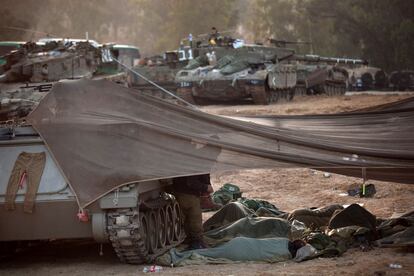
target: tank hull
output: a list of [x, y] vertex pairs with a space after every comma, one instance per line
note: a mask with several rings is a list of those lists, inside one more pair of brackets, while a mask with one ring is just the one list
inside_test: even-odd
[[192, 101], [201, 103], [201, 99], [220, 102], [241, 100], [244, 99], [250, 99], [256, 104], [267, 104], [274, 103], [282, 99], [292, 100], [294, 93], [294, 88], [296, 84], [296, 75], [295, 66], [288, 64], [268, 64], [265, 68], [258, 70], [245, 69], [232, 74], [222, 74], [212, 67], [208, 67], [192, 70], [183, 70], [178, 73], [176, 78], [176, 82], [179, 87], [178, 95], [186, 97], [187, 101], [190, 97], [194, 97]]

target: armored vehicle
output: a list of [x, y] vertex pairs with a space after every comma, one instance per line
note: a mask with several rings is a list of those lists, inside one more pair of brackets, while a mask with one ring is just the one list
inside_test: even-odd
[[345, 94], [348, 77], [348, 74], [346, 70], [338, 66], [322, 65], [317, 65], [313, 64], [309, 65], [301, 64], [297, 64], [297, 72], [298, 78], [296, 87], [295, 92], [296, 95], [303, 95], [326, 94], [330, 96], [337, 95], [341, 95]]
[[44, 45], [38, 45], [37, 43], [29, 42], [25, 44], [19, 49], [5, 56], [7, 62], [2, 66], [4, 73], [0, 79], [1, 82], [30, 82], [34, 83], [39, 82], [50, 82], [62, 79], [89, 77], [92, 76], [100, 62], [100, 51], [87, 42], [80, 42], [74, 45], [51, 41]]
[[32, 109], [34, 105], [40, 101], [58, 80], [69, 79], [89, 78], [96, 79], [107, 79], [122, 84], [126, 84], [126, 74], [117, 62], [113, 61], [113, 56], [127, 65], [135, 64], [139, 58], [139, 49], [133, 46], [113, 44], [107, 45], [101, 45], [96, 42], [79, 39], [65, 39], [47, 38], [35, 43], [31, 42], [20, 45], [17, 50], [3, 56], [5, 62], [0, 68], [5, 73], [0, 76], [0, 119], [6, 117], [17, 118], [26, 116]]
[[326, 94], [330, 96], [335, 95], [341, 95], [346, 92], [347, 86], [350, 82], [349, 78], [349, 74], [346, 68], [349, 66], [359, 66], [368, 62], [358, 59], [337, 58], [331, 57], [323, 57], [316, 55], [295, 55], [293, 59], [297, 62], [298, 82], [296, 88], [296, 94], [306, 95], [319, 94]]
[[230, 53], [217, 60], [216, 63], [210, 61], [210, 65], [193, 69], [191, 67], [187, 67], [177, 73], [176, 82], [178, 87], [177, 95], [185, 99], [190, 102], [199, 102], [205, 100], [233, 100], [237, 99], [250, 98], [257, 104], [267, 104], [271, 102], [275, 102], [282, 98], [289, 100], [293, 98], [294, 90], [296, 83], [296, 66], [282, 62], [295, 54], [293, 49], [259, 45], [244, 45], [239, 48], [233, 48]]
[[[127, 263], [138, 263], [149, 262], [162, 253], [181, 242], [184, 237], [180, 215], [180, 208], [174, 197], [165, 192], [171, 181], [166, 180], [132, 183], [104, 196], [81, 212], [74, 194], [62, 175], [44, 142], [31, 126], [14, 126], [10, 124], [3, 124], [0, 128], [0, 198], [0, 217], [4, 227], [0, 227], [0, 243], [10, 245], [17, 241], [28, 241], [58, 239], [87, 238], [93, 238], [99, 243], [111, 243], [120, 260]], [[23, 164], [31, 155], [44, 154], [43, 171], [27, 164]], [[42, 175], [37, 191], [33, 190], [35, 179], [38, 174]], [[26, 173], [20, 175], [19, 170], [26, 166]], [[32, 202], [35, 206], [31, 208], [27, 202]]]
[[[164, 56], [155, 56], [148, 58], [141, 59], [139, 65], [133, 67], [133, 70], [168, 90], [174, 93], [176, 89], [174, 81], [175, 75], [180, 69], [188, 63], [188, 58], [186, 58], [186, 52], [181, 52], [182, 59], [180, 60], [178, 51], [170, 51], [164, 53]], [[170, 99], [169, 95], [161, 91], [133, 72], [129, 72], [127, 78], [128, 86], [134, 88], [139, 89], [141, 93], [159, 97], [164, 99], [166, 98]]]
[[226, 55], [215, 64], [201, 64], [205, 67], [194, 68], [189, 65], [176, 74], [176, 83], [179, 88], [177, 94], [190, 102], [200, 103], [206, 99], [225, 101], [246, 98], [251, 98], [255, 104], [267, 104], [283, 99], [290, 101], [295, 95], [316, 94], [324, 93], [330, 95], [345, 94], [348, 77], [347, 72], [341, 65], [347, 65], [366, 64], [363, 60], [323, 57], [312, 55], [297, 55], [294, 50], [286, 47], [286, 43], [294, 43], [282, 41], [270, 40], [275, 46], [251, 45], [244, 45]]
[[413, 90], [414, 88], [414, 71], [406, 70], [402, 70], [404, 71], [395, 71], [390, 74], [390, 87], [394, 90], [402, 91], [407, 90]]
[[374, 75], [375, 87], [375, 89], [379, 90], [383, 90], [388, 89], [389, 85], [389, 79], [387, 74], [382, 70], [378, 70]]
[[96, 70], [101, 61], [100, 50], [92, 46], [90, 43], [81, 41], [75, 44], [71, 43], [64, 44], [62, 41], [51, 41], [37, 43], [29, 42], [22, 45], [16, 50], [3, 56], [5, 62], [0, 68], [4, 72], [0, 77], [0, 120], [21, 118], [26, 116], [33, 108], [46, 94], [52, 87], [54, 83], [62, 79], [67, 79], [88, 77], [91, 78]]
[[192, 38], [182, 40], [178, 49], [173, 51], [167, 51], [161, 56], [159, 55], [148, 58], [141, 59], [139, 65], [132, 67], [136, 73], [130, 72], [128, 76], [128, 86], [134, 88], [139, 89], [141, 93], [147, 94], [165, 99], [173, 99], [168, 94], [164, 93], [144, 79], [140, 75], [152, 81], [173, 93], [177, 92], [177, 85], [175, 81], [176, 74], [185, 67], [194, 68], [208, 64], [206, 54], [213, 52], [216, 60], [223, 56], [232, 52], [235, 46], [240, 41], [226, 36], [213, 45], [207, 40], [205, 36], [201, 36], [193, 41]]

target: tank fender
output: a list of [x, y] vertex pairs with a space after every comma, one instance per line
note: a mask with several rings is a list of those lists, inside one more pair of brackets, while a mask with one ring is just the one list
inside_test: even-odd
[[138, 193], [136, 185], [132, 184], [120, 188], [106, 195], [100, 199], [99, 203], [99, 207], [102, 209], [125, 208], [132, 208], [138, 206]]

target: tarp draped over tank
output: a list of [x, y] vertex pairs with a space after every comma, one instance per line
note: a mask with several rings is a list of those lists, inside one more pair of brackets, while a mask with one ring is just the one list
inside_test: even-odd
[[263, 125], [209, 114], [139, 94], [137, 90], [132, 90], [107, 81], [78, 80], [58, 83], [33, 112], [29, 115], [28, 120], [41, 135], [75, 193], [81, 207], [85, 207], [103, 195], [127, 183], [189, 175], [203, 174], [219, 170], [229, 170], [249, 168], [294, 167], [310, 167], [357, 177], [362, 177], [362, 168], [366, 168], [366, 178], [414, 184], [414, 109], [410, 108], [349, 114], [302, 116], [243, 118]]

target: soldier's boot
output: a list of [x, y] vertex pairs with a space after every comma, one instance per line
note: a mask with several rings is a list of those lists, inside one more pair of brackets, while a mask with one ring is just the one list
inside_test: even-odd
[[201, 239], [199, 240], [193, 240], [185, 250], [185, 251], [190, 250], [204, 249], [210, 247]]
[[200, 204], [202, 211], [212, 211], [219, 210], [222, 206], [213, 202], [212, 198], [211, 198], [210, 194], [204, 194], [200, 196]]

